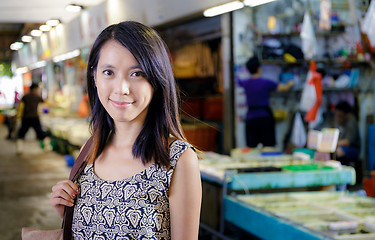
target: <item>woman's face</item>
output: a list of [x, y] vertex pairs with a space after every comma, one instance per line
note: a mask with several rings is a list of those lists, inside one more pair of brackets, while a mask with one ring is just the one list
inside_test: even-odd
[[108, 113], [113, 119], [115, 123], [122, 122], [130, 122], [139, 121], [143, 123], [147, 114], [149, 104], [150, 104], [153, 94], [153, 89], [151, 85], [145, 77], [145, 75], [140, 65], [128, 49], [123, 46], [115, 40], [110, 40], [103, 45], [100, 52], [100, 56], [95, 74], [95, 82], [99, 98], [100, 101]]

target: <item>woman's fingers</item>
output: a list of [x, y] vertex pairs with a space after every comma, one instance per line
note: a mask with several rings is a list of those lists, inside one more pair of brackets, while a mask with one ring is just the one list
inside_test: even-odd
[[63, 189], [59, 189], [54, 191], [51, 193], [51, 198], [59, 198], [67, 200], [69, 200], [74, 201], [72, 200], [76, 197], [73, 195], [71, 195], [64, 190]]
[[61, 204], [62, 205], [71, 206], [74, 201], [74, 200], [79, 192], [78, 189], [78, 185], [69, 180], [66, 180], [59, 182], [55, 185], [52, 188], [51, 198], [51, 202], [55, 205]]
[[74, 200], [72, 199], [66, 199], [59, 197], [52, 197], [54, 198], [50, 198], [50, 204], [55, 207], [59, 205], [65, 206], [69, 206], [70, 207], [74, 205]]
[[61, 189], [63, 190], [71, 196], [74, 196], [78, 194], [79, 193], [78, 186], [78, 185], [69, 180], [63, 180], [65, 181], [58, 182], [52, 189], [53, 193], [55, 191], [60, 191]]

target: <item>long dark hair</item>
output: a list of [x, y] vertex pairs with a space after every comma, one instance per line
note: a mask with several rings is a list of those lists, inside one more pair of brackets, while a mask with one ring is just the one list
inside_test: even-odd
[[87, 71], [87, 83], [88, 93], [92, 114], [92, 120], [89, 125], [93, 136], [93, 143], [87, 160], [92, 163], [102, 152], [111, 134], [115, 132], [114, 122], [100, 102], [94, 80], [94, 76], [100, 56], [100, 52], [103, 45], [110, 40], [115, 40], [129, 50], [141, 66], [141, 67], [154, 90], [153, 96], [149, 106], [147, 115], [141, 131], [134, 144], [132, 150], [134, 157], [140, 157], [144, 164], [153, 160], [159, 165], [170, 166], [169, 155], [168, 139], [170, 135], [176, 139], [185, 140], [179, 120], [178, 105], [178, 94], [169, 57], [166, 46], [164, 42], [155, 30], [140, 23], [132, 21], [126, 21], [109, 26], [100, 33], [95, 42], [91, 50], [89, 57]]

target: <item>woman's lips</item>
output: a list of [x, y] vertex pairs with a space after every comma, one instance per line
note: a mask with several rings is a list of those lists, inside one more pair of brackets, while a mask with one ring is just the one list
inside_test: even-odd
[[111, 104], [115, 107], [118, 108], [123, 108], [121, 109], [127, 108], [133, 104], [133, 102], [117, 101], [112, 100], [110, 99]]

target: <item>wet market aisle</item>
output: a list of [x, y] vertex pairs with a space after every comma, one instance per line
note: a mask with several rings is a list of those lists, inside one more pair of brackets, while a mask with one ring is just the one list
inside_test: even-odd
[[6, 140], [7, 129], [4, 125], [0, 125], [0, 204], [1, 208], [0, 213], [0, 240], [17, 240], [21, 239], [21, 227], [31, 227], [43, 229], [53, 229], [61, 226], [61, 220], [50, 206], [48, 202], [51, 189], [56, 182], [67, 178], [70, 170], [67, 166], [63, 156], [53, 152], [46, 153], [42, 151], [36, 138], [33, 130], [28, 131], [24, 145], [24, 151], [22, 155], [16, 155], [16, 142], [13, 140]]

